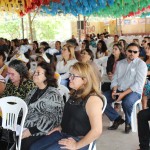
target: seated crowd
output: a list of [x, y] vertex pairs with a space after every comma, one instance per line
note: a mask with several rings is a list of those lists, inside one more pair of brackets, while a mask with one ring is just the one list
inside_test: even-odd
[[[107, 98], [107, 105], [104, 112], [109, 119], [113, 121], [113, 125], [108, 128], [110, 130], [116, 130], [119, 126], [125, 122], [125, 133], [129, 133], [131, 130], [131, 115], [133, 108], [133, 106], [137, 100], [142, 99], [142, 106], [143, 110], [138, 113], [138, 131], [140, 146], [140, 150], [149, 150], [149, 129], [148, 122], [150, 119], [149, 99], [150, 93], [150, 37], [144, 37], [141, 43], [136, 37], [131, 43], [127, 43], [124, 39], [119, 39], [118, 35], [114, 35], [114, 42], [107, 44], [108, 32], [96, 35], [94, 34], [88, 36], [88, 33], [80, 46], [74, 36], [63, 45], [62, 46], [60, 41], [55, 41], [55, 48], [52, 48], [45, 40], [39, 44], [37, 41], [29, 44], [28, 39], [14, 39], [10, 41], [6, 39], [0, 38], [0, 97], [13, 96], [19, 97], [27, 103], [28, 109], [28, 113], [23, 127], [27, 129], [23, 131], [21, 150], [49, 150], [65, 148], [66, 149], [75, 149], [88, 150], [89, 144], [99, 138], [102, 132], [102, 111], [104, 104], [102, 94]], [[63, 98], [58, 89], [60, 84], [68, 88], [70, 92], [70, 96], [66, 103]], [[119, 113], [119, 108], [121, 104], [125, 115], [125, 121]], [[103, 58], [107, 58], [105, 63], [107, 67], [103, 67], [97, 62], [101, 62]], [[120, 105], [116, 104], [114, 109], [112, 106], [112, 102], [120, 102]], [[102, 80], [106, 71], [107, 81]], [[57, 81], [59, 77], [60, 82]]]

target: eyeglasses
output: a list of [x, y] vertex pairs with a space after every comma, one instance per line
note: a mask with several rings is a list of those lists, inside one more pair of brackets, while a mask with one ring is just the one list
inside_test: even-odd
[[116, 50], [120, 50], [118, 48], [114, 47], [113, 50], [118, 51]]
[[74, 74], [69, 73], [69, 79], [74, 80], [76, 78], [85, 78], [83, 77], [74, 75]]
[[132, 53], [137, 54], [139, 51], [128, 50], [129, 53]]
[[33, 75], [36, 76], [38, 76], [43, 74], [45, 73], [36, 72], [35, 71]]
[[88, 55], [88, 53], [84, 52], [82, 52], [81, 55]]
[[86, 43], [81, 43], [84, 44]]
[[16, 74], [12, 73], [7, 72], [7, 75], [10, 76], [16, 76], [14, 75]]

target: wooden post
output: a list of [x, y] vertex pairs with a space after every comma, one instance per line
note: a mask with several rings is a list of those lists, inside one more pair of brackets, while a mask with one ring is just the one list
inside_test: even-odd
[[79, 42], [81, 42], [81, 26], [80, 15], [78, 15], [78, 19], [79, 25], [78, 34]]
[[143, 34], [146, 34], [146, 25], [147, 19], [145, 15], [145, 33]]
[[117, 21], [117, 17], [116, 19], [116, 33], [118, 36], [118, 28]]
[[21, 24], [22, 34], [22, 39], [24, 39], [24, 20], [22, 16], [21, 20]]
[[86, 16], [84, 16], [84, 32], [86, 38]]
[[29, 26], [30, 36], [31, 44], [33, 41], [33, 36], [32, 25], [31, 16], [29, 12], [28, 16]]
[[122, 37], [123, 32], [122, 34], [122, 20], [123, 19], [119, 18], [120, 30], [120, 34]]

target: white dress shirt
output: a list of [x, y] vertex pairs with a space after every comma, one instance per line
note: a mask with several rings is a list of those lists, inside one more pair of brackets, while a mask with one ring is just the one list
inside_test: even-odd
[[119, 60], [116, 66], [116, 68], [111, 84], [111, 88], [114, 88], [112, 87], [117, 86], [119, 91], [124, 91], [128, 89], [129, 88], [134, 92], [136, 92], [140, 94], [142, 94], [147, 74], [147, 70], [148, 70], [145, 62], [139, 58], [137, 58], [135, 59], [129, 63], [128, 63], [127, 59], [124, 59], [120, 61]]
[[69, 78], [69, 71], [70, 67], [76, 63], [78, 61], [75, 59], [71, 59], [73, 60], [69, 60], [68, 59], [67, 64], [64, 65], [64, 61], [63, 60], [59, 61], [58, 62], [56, 66], [56, 72], [58, 72], [60, 74], [64, 74], [62, 75], [61, 75], [61, 79], [65, 79]]

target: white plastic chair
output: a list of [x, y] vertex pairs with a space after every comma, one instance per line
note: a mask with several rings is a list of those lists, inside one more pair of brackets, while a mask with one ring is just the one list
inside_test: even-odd
[[102, 97], [104, 105], [102, 111], [103, 114], [107, 105], [107, 100], [105, 96], [103, 94]]
[[[104, 112], [107, 104], [107, 100], [105, 96], [103, 94], [102, 97], [104, 105], [102, 110], [102, 114]], [[96, 150], [96, 143], [92, 142], [91, 142], [89, 146], [88, 150]], [[94, 145], [93, 146], [93, 144], [94, 144]]]
[[66, 86], [60, 84], [58, 87], [58, 89], [61, 95], [63, 96], [64, 102], [67, 102], [69, 98], [70, 95], [69, 94], [70, 91], [69, 90]]
[[0, 106], [2, 113], [2, 127], [6, 129], [9, 129], [13, 131], [16, 131], [17, 127], [17, 122], [19, 113], [22, 108], [23, 114], [21, 122], [20, 134], [18, 140], [18, 142], [16, 144], [16, 150], [20, 150], [21, 146], [21, 142], [23, 127], [24, 123], [28, 110], [28, 108], [25, 102], [20, 98], [12, 96], [8, 96], [8, 97], [1, 98], [0, 101]]
[[132, 132], [137, 132], [137, 105], [139, 105], [139, 110], [143, 110], [142, 109], [141, 99], [140, 99], [137, 101], [136, 102], [133, 106], [133, 110], [131, 116], [131, 122]]
[[103, 76], [104, 70], [103, 72], [103, 67], [101, 61], [98, 59], [94, 59], [94, 62], [98, 68], [98, 69], [100, 72], [101, 74], [101, 78]]
[[[131, 122], [132, 132], [137, 132], [137, 105], [139, 105], [139, 110], [142, 110], [141, 99], [140, 97], [139, 101], [138, 99], [133, 106], [133, 108], [131, 116]], [[112, 102], [112, 107], [114, 108], [115, 101], [113, 104]], [[120, 102], [116, 102], [120, 104], [123, 102], [121, 101]], [[110, 122], [110, 125], [112, 125], [112, 122]]]

